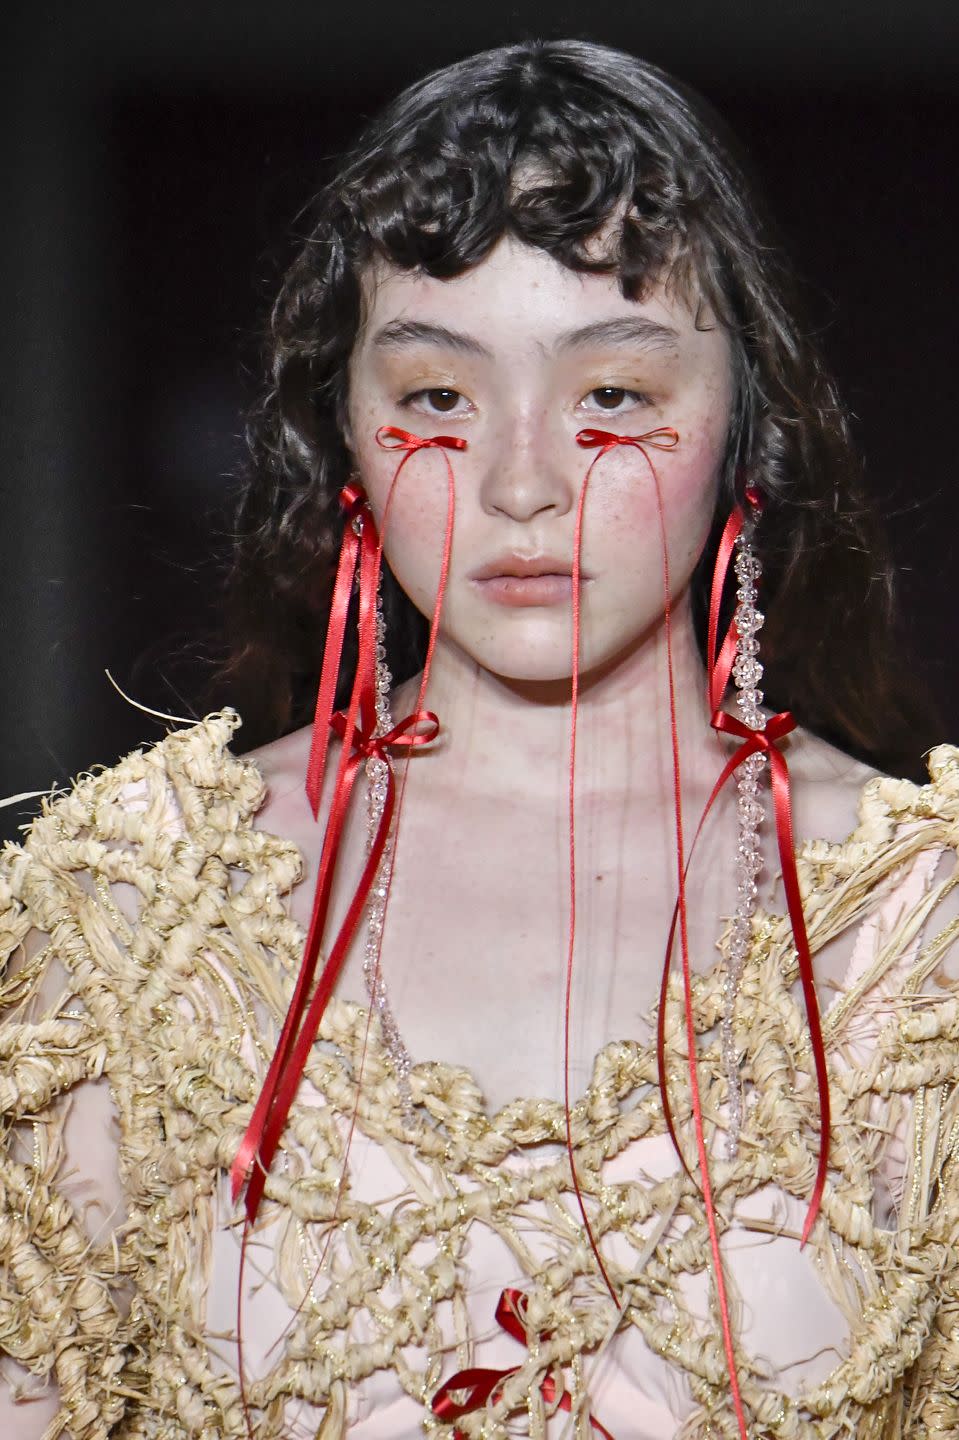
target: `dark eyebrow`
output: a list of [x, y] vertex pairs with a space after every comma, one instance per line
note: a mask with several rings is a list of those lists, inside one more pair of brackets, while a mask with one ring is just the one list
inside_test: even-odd
[[676, 349], [680, 334], [673, 328], [643, 316], [624, 316], [596, 322], [586, 326], [563, 332], [557, 339], [556, 350], [563, 350], [583, 348], [595, 345], [618, 345]]
[[494, 358], [490, 350], [472, 336], [435, 324], [425, 322], [396, 320], [386, 324], [374, 335], [372, 343], [377, 348], [402, 348], [416, 344], [428, 344], [487, 359]]
[[[596, 322], [560, 333], [554, 347], [558, 351], [605, 345], [676, 349], [680, 334], [675, 329], [643, 316], [624, 316]], [[434, 323], [410, 320], [394, 320], [384, 325], [373, 337], [372, 346], [383, 349], [401, 349], [417, 344], [427, 344], [486, 359], [495, 358], [490, 350], [473, 336]]]

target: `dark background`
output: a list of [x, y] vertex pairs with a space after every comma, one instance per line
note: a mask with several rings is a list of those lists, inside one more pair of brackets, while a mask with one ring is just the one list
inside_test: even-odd
[[[815, 327], [856, 414], [871, 483], [886, 513], [903, 584], [906, 622], [918, 646], [917, 678], [930, 684], [944, 738], [959, 738], [959, 679], [953, 662], [957, 500], [955, 491], [957, 300], [956, 126], [959, 119], [959, 9], [917, 0], [804, 3], [715, 0], [470, 3], [353, 4], [89, 2], [18, 7], [5, 32], [0, 143], [4, 155], [0, 487], [2, 491], [0, 796], [57, 782], [163, 733], [163, 725], [128, 707], [108, 686], [105, 667], [142, 702], [186, 716], [202, 710], [216, 646], [217, 595], [261, 325], [280, 266], [291, 256], [297, 218], [325, 163], [366, 115], [422, 71], [484, 47], [532, 36], [582, 36], [635, 51], [699, 88], [739, 131], [810, 291]], [[0, 809], [0, 833], [13, 833], [19, 812]]]

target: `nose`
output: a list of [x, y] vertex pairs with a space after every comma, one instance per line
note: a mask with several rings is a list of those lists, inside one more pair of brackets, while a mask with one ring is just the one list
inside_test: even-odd
[[547, 413], [526, 413], [502, 418], [485, 457], [480, 489], [480, 501], [485, 512], [525, 523], [539, 515], [552, 512], [557, 517], [568, 513], [575, 507], [577, 447], [568, 443], [564, 447], [559, 425], [549, 425]]

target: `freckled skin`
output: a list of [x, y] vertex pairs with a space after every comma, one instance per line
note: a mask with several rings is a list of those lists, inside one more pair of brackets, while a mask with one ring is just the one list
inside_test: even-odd
[[[679, 595], [694, 569], [710, 526], [728, 423], [732, 389], [728, 340], [719, 326], [697, 329], [693, 310], [659, 286], [642, 303], [625, 299], [612, 277], [574, 274], [544, 253], [506, 239], [480, 265], [452, 281], [385, 269], [368, 288], [368, 314], [350, 366], [349, 440], [376, 516], [381, 522], [399, 455], [381, 450], [374, 439], [378, 426], [390, 423], [421, 435], [456, 434], [468, 440], [466, 452], [449, 452], [457, 483], [453, 551], [443, 615], [443, 637], [492, 673], [517, 681], [556, 680], [570, 675], [570, 606], [558, 605], [511, 610], [489, 604], [469, 581], [470, 572], [506, 551], [553, 555], [571, 562], [577, 501], [594, 452], [577, 445], [576, 432], [590, 426], [633, 436], [670, 425], [681, 435], [675, 451], [647, 450], [663, 485], [673, 594]], [[583, 673], [628, 654], [661, 618], [663, 605], [661, 543], [653, 479], [641, 452], [625, 447], [597, 461], [585, 500], [581, 564], [584, 576], [581, 666]], [[402, 586], [425, 615], [432, 614], [446, 523], [447, 471], [441, 454], [430, 451], [410, 459], [399, 480], [384, 539], [386, 554]], [[570, 326], [642, 315], [678, 332], [674, 348], [598, 344], [573, 352], [553, 351], [556, 337]], [[478, 357], [429, 343], [379, 351], [373, 338], [388, 323], [413, 318], [478, 337], [491, 355]], [[611, 408], [595, 399], [600, 386], [635, 392]], [[454, 396], [453, 409], [440, 410], [433, 396], [407, 401], [412, 392], [431, 389]]]

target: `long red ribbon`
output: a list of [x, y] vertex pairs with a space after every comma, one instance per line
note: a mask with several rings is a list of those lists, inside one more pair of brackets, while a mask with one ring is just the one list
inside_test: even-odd
[[[696, 1056], [686, 902], [686, 880], [687, 868], [682, 811], [682, 787], [672, 635], [672, 596], [664, 505], [660, 483], [655, 468], [637, 438], [604, 431], [588, 431], [578, 437], [580, 444], [601, 448], [594, 462], [619, 445], [632, 445], [640, 450], [649, 467], [654, 484], [662, 550], [662, 570], [673, 776], [673, 790], [677, 859], [677, 906], [680, 931], [690, 1089], [697, 1154], [711, 1251], [719, 1312], [733, 1406], [742, 1440], [749, 1440], [739, 1382], [719, 1239], [717, 1218], [710, 1177]], [[660, 1083], [665, 1115], [669, 1115], [664, 1053], [661, 1057]], [[668, 968], [675, 925], [675, 913], [666, 962]]]
[[[295, 988], [268, 1072], [231, 1170], [231, 1187], [234, 1204], [249, 1175], [246, 1203], [247, 1219], [254, 1220], [275, 1149], [265, 1138], [270, 1119], [274, 1115], [314, 977], [335, 871], [335, 861], [356, 767], [347, 747], [343, 747], [322, 851], [309, 928]], [[370, 633], [375, 637], [375, 599], [378, 574], [376, 537], [371, 515], [360, 490], [347, 484], [339, 497], [348, 514], [331, 605], [331, 614], [313, 730], [306, 788], [315, 815], [322, 785], [333, 700], [355, 571], [359, 563], [360, 578], [358, 662], [348, 712], [350, 734], [354, 732], [362, 700], [368, 703], [371, 686]]]
[[711, 715], [721, 706], [728, 684], [736, 653], [737, 635], [734, 622], [729, 623], [722, 647], [717, 658], [717, 644], [721, 605], [726, 577], [737, 539], [743, 527], [744, 517], [739, 506], [735, 506], [726, 522], [717, 553], [712, 582], [707, 637], [707, 678], [709, 707]]
[[[348, 515], [333, 594], [306, 783], [311, 807], [316, 815], [323, 783], [330, 727], [343, 739], [322, 849], [310, 923], [296, 986], [268, 1073], [230, 1172], [234, 1202], [248, 1179], [245, 1205], [248, 1222], [254, 1221], [269, 1171], [319, 1025], [359, 922], [383, 854], [395, 806], [395, 785], [388, 765], [385, 803], [362, 874], [307, 1008], [307, 998], [314, 979], [350, 797], [360, 767], [371, 757], [385, 758], [388, 746], [411, 748], [432, 742], [440, 730], [437, 716], [421, 707], [429, 667], [425, 666], [417, 709], [384, 736], [375, 736], [376, 595], [383, 550], [372, 515], [359, 488], [347, 484], [340, 497]], [[332, 711], [352, 584], [359, 563], [358, 661], [347, 712], [334, 716]], [[393, 479], [387, 506], [388, 513], [399, 474], [412, 453], [425, 448], [464, 449], [467, 441], [455, 436], [420, 437], [394, 427], [384, 427], [376, 434], [380, 445], [405, 451]], [[440, 596], [448, 573], [452, 525], [449, 513], [440, 582]], [[435, 644], [439, 603], [431, 631], [428, 660]]]
[[[340, 504], [346, 510], [345, 526], [331, 602], [330, 614], [314, 717], [306, 779], [306, 790], [315, 819], [318, 812], [335, 696], [337, 686], [349, 606], [359, 552], [367, 559], [376, 546], [375, 534], [364, 492], [356, 485], [349, 481], [340, 492]], [[361, 610], [358, 629], [365, 634], [371, 601], [368, 575], [363, 575], [360, 586]]]
[[[440, 1387], [431, 1401], [432, 1412], [441, 1420], [453, 1421], [483, 1408], [490, 1401], [495, 1402], [507, 1379], [518, 1372], [522, 1366], [503, 1369], [469, 1367], [459, 1371]], [[525, 1293], [515, 1288], [507, 1288], [501, 1292], [495, 1314], [497, 1322], [510, 1336], [524, 1345], [528, 1345], [526, 1318], [528, 1299]], [[568, 1413], [572, 1413], [572, 1398], [566, 1390], [559, 1396], [559, 1387], [553, 1375], [546, 1375], [540, 1385], [540, 1392], [548, 1405], [558, 1402], [558, 1408]], [[613, 1435], [591, 1414], [590, 1425], [606, 1440], [614, 1440]], [[467, 1399], [459, 1402], [452, 1400], [452, 1394], [467, 1391]], [[549, 1340], [551, 1332], [542, 1332], [539, 1340]], [[454, 1428], [455, 1440], [462, 1440], [462, 1432]]]
[[588, 1241], [607, 1289], [618, 1309], [620, 1304], [594, 1235], [580, 1184], [572, 1140], [570, 1081], [571, 1005], [576, 923], [575, 773], [577, 744], [581, 619], [581, 558], [583, 517], [586, 495], [593, 471], [599, 460], [617, 445], [626, 444], [638, 448], [655, 476], [655, 470], [644, 447], [649, 446], [665, 450], [674, 448], [679, 442], [678, 432], [671, 427], [661, 427], [637, 436], [622, 436], [593, 428], [586, 428], [577, 432], [576, 439], [580, 447], [599, 451], [586, 470], [578, 501], [574, 530], [572, 585], [572, 675], [569, 770], [568, 778], [569, 854], [569, 912], [564, 1017], [564, 1103], [566, 1127], [566, 1147], [574, 1192]]

